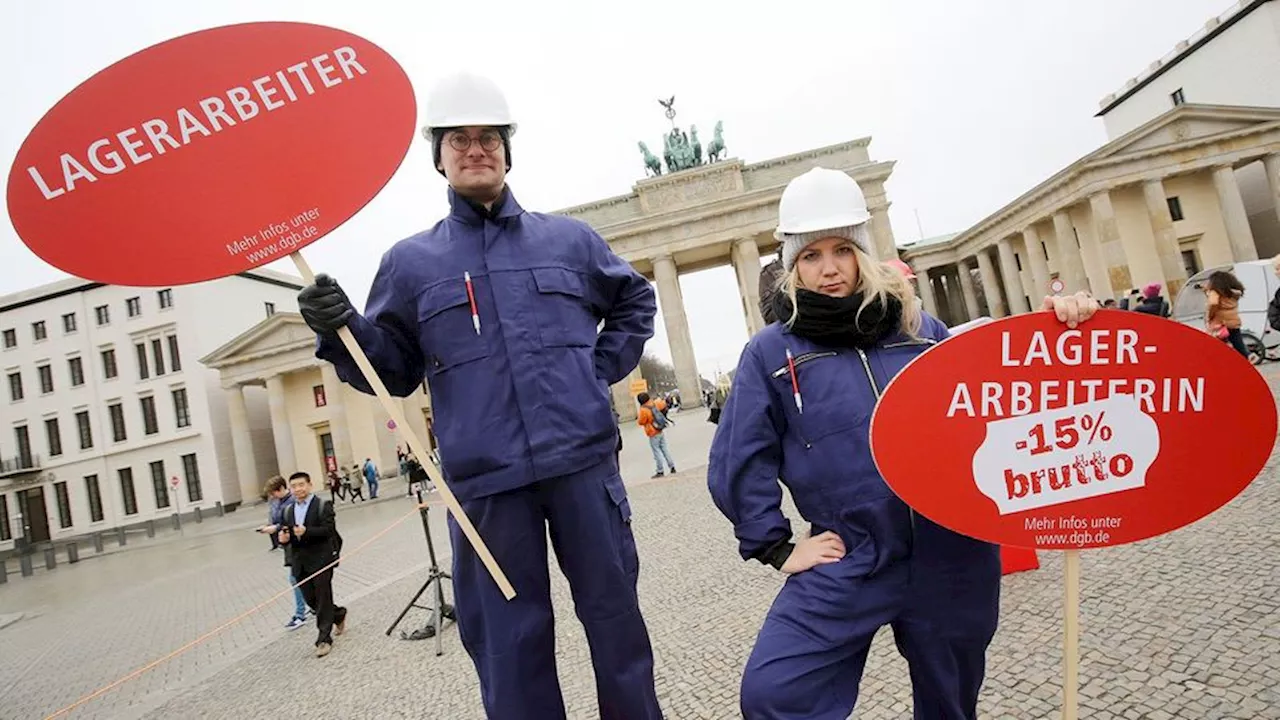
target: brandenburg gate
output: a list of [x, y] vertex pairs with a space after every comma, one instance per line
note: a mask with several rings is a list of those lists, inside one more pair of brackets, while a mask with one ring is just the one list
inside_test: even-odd
[[[865, 193], [872, 216], [873, 251], [881, 260], [897, 257], [896, 245], [888, 217], [889, 202], [883, 185], [893, 171], [893, 161], [874, 162], [868, 153], [869, 137], [749, 164], [726, 156], [719, 123], [704, 162], [695, 126], [690, 139], [674, 125], [665, 139], [667, 172], [663, 173], [658, 160], [640, 143], [649, 177], [636, 183], [630, 193], [556, 211], [586, 221], [609, 243], [614, 252], [655, 283], [682, 402], [689, 408], [702, 404], [701, 385], [678, 275], [683, 271], [695, 271], [731, 263], [734, 268], [748, 334], [753, 334], [765, 326], [759, 310], [759, 279], [762, 255], [776, 252], [777, 243], [773, 236], [781, 193], [791, 179], [817, 166], [844, 171], [857, 181]], [[636, 417], [628, 384], [641, 377], [639, 368], [613, 389], [616, 408], [624, 421]], [[668, 101], [662, 101], [669, 118], [675, 117]]]

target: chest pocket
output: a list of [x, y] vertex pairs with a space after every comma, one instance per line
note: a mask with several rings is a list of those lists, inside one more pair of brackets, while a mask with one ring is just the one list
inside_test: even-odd
[[593, 347], [597, 337], [596, 329], [598, 322], [591, 311], [585, 278], [581, 273], [563, 268], [548, 267], [531, 269], [537, 291], [535, 310], [542, 344], [547, 347]]
[[803, 405], [803, 413], [799, 412], [794, 403], [792, 380], [788, 367], [785, 363], [771, 373], [771, 379], [777, 385], [780, 395], [785, 398], [789, 422], [794, 424], [805, 443], [809, 444], [855, 427], [868, 424], [876, 403], [876, 397], [856, 353], [838, 353], [831, 350], [800, 354], [795, 359], [796, 374]]
[[473, 325], [469, 298], [464, 283], [460, 280], [456, 282], [444, 282], [429, 288], [420, 295], [417, 303], [419, 332], [427, 370], [430, 375], [437, 375], [457, 366], [488, 356], [489, 352], [485, 336], [476, 334]]

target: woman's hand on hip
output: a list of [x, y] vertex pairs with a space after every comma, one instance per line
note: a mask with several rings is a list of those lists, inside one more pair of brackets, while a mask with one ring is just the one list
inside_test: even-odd
[[1086, 321], [1098, 311], [1100, 305], [1092, 296], [1085, 292], [1081, 291], [1073, 295], [1065, 296], [1046, 296], [1042, 305], [1042, 311], [1053, 311], [1060, 322], [1067, 324], [1069, 328], [1075, 329], [1078, 324]]
[[798, 542], [790, 555], [781, 568], [782, 573], [793, 574], [808, 570], [818, 565], [837, 562], [843, 558], [846, 553], [845, 547], [840, 537], [833, 532], [827, 531], [816, 536], [808, 537]]

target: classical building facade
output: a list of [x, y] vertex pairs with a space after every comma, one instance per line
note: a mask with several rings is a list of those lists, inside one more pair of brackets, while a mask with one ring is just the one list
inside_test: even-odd
[[[251, 470], [268, 463], [270, 473], [286, 476], [297, 470], [307, 472], [318, 484], [329, 469], [347, 471], [371, 458], [383, 475], [396, 474], [396, 445], [406, 447], [376, 398], [362, 393], [341, 382], [331, 364], [315, 358], [316, 336], [296, 312], [286, 312], [262, 320], [199, 360], [218, 375], [219, 393], [229, 409], [229, 441], [225, 452], [244, 481], [243, 494], [266, 477]], [[429, 398], [424, 384], [411, 396], [397, 400], [416, 437], [434, 447]], [[254, 442], [254, 425], [248, 411], [255, 399], [264, 398], [268, 409], [269, 447]]]
[[[260, 319], [295, 306], [300, 280], [264, 268], [211, 282], [167, 288], [132, 288], [67, 279], [0, 298], [0, 357], [6, 382], [0, 396], [0, 550], [12, 548], [19, 538], [42, 542], [191, 511], [256, 500], [269, 463], [254, 464], [241, 473], [218, 449], [230, 441], [229, 410], [216, 374], [195, 361]], [[266, 403], [253, 403], [242, 409], [252, 433], [268, 428]]]
[[1062, 170], [965, 231], [904, 246], [903, 257], [917, 270], [919, 291], [926, 308], [953, 324], [984, 315], [996, 317], [1029, 310], [1059, 282], [1067, 293], [1086, 288], [1099, 297], [1118, 297], [1155, 282], [1171, 300], [1189, 276], [1203, 269], [1280, 254], [1280, 1], [1240, 0], [1099, 103], [1110, 142]]
[[[630, 193], [556, 211], [586, 221], [609, 242], [612, 249], [656, 285], [682, 402], [687, 407], [701, 405], [701, 385], [679, 281], [680, 273], [732, 263], [749, 335], [763, 327], [758, 292], [762, 256], [776, 251], [777, 243], [773, 236], [781, 194], [790, 180], [817, 166], [844, 171], [858, 181], [867, 198], [872, 217], [873, 253], [887, 260], [898, 255], [888, 215], [889, 203], [884, 186], [895, 164], [890, 161], [872, 161], [868, 151], [870, 137], [751, 164], [733, 158], [640, 181]], [[623, 421], [636, 417], [629, 383], [640, 378], [639, 370], [613, 388], [615, 404]]]
[[952, 324], [983, 315], [1000, 317], [1033, 309], [1059, 279], [1068, 293], [1086, 288], [1098, 297], [1117, 297], [1150, 283], [1159, 283], [1168, 297], [1174, 297], [1190, 275], [1202, 269], [1280, 253], [1280, 232], [1256, 235], [1246, 212], [1236, 170], [1256, 165], [1266, 175], [1273, 214], [1280, 205], [1280, 108], [1245, 108], [1183, 104], [1110, 143], [1068, 167], [962, 233], [904, 247], [903, 256], [916, 271], [924, 307]]

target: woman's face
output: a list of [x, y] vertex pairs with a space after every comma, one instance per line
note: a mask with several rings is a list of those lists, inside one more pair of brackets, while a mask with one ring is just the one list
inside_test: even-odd
[[815, 241], [803, 249], [797, 258], [796, 265], [800, 286], [811, 291], [834, 297], [846, 297], [852, 294], [858, 283], [859, 269], [854, 243], [846, 238], [832, 237]]

